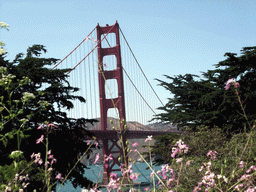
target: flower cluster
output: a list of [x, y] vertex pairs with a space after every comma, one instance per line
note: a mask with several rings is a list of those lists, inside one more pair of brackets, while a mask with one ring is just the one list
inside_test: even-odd
[[211, 150], [207, 153], [207, 157], [210, 156], [212, 160], [216, 159], [216, 154], [219, 154], [215, 151]]
[[[26, 187], [27, 189], [27, 187], [30, 183], [26, 181], [30, 180], [28, 176], [28, 174], [26, 174], [26, 176], [19, 175], [18, 173], [15, 174], [14, 183], [14, 188], [18, 186], [18, 183], [21, 183], [22, 188], [19, 189], [19, 192], [23, 192]], [[13, 183], [9, 182], [7, 186], [5, 187], [5, 191], [12, 191], [14, 190], [12, 186], [10, 185]]]
[[127, 168], [126, 168], [124, 164], [120, 166], [122, 174], [123, 177], [130, 176], [128, 177], [132, 180], [135, 180], [135, 182], [138, 178], [139, 174], [133, 172], [132, 165], [131, 163]]
[[241, 85], [237, 82], [232, 80], [235, 78], [232, 78], [228, 80], [225, 87], [225, 90], [228, 90], [230, 88], [230, 84], [231, 84], [236, 88], [237, 88]]
[[111, 153], [108, 157], [106, 154], [105, 159], [105, 163], [106, 161], [105, 166], [107, 168], [108, 168], [109, 160], [113, 160], [113, 155]]
[[204, 163], [204, 166], [201, 166], [200, 170], [199, 168], [200, 173], [203, 169], [206, 169], [206, 171], [203, 177], [202, 176], [202, 181], [198, 182], [198, 186], [194, 187], [194, 188], [193, 192], [200, 191], [201, 191], [201, 186], [206, 186], [206, 190], [204, 191], [210, 191], [208, 190], [212, 187], [214, 187], [215, 183], [215, 178], [214, 180], [215, 175], [212, 171], [211, 173], [211, 169], [210, 169], [212, 164], [210, 163], [212, 162], [207, 162], [209, 163]]
[[145, 141], [145, 142], [150, 141], [151, 141], [153, 136], [151, 135], [152, 136], [148, 136]]
[[120, 189], [120, 185], [119, 182], [120, 178], [118, 178], [116, 173], [110, 173], [110, 180], [107, 186], [107, 188], [108, 192], [110, 192], [112, 188], [113, 190], [116, 189]]
[[35, 158], [34, 161], [34, 162], [39, 164], [40, 166], [43, 162], [43, 160], [41, 158], [41, 153], [37, 153], [36, 155], [33, 151], [33, 154], [29, 157], [31, 157], [31, 159]]
[[[162, 177], [162, 180], [166, 180], [167, 182], [167, 186], [170, 190], [170, 187], [172, 187], [177, 184], [177, 182], [175, 178], [174, 170], [170, 167], [172, 166], [170, 166], [166, 164], [167, 165], [162, 165], [161, 168], [161, 172], [160, 170], [156, 172], [156, 173]], [[160, 181], [157, 183], [160, 184]]]
[[236, 185], [235, 188], [238, 191], [245, 191], [246, 187], [247, 188], [246, 192], [255, 192], [256, 190], [256, 188], [253, 182], [254, 180], [253, 175], [255, 175], [256, 171], [256, 166], [251, 166], [247, 171], [246, 169], [246, 174], [242, 175], [240, 179], [236, 180], [240, 183]]
[[178, 154], [184, 152], [182, 153], [187, 153], [189, 148], [187, 146], [182, 140], [178, 140], [180, 141], [177, 141], [175, 145], [172, 149], [172, 152], [171, 157], [173, 158]]

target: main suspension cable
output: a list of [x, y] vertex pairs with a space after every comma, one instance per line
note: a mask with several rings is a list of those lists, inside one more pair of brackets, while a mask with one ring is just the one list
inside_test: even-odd
[[122, 31], [120, 27], [119, 28], [121, 33], [126, 43], [134, 58], [142, 73], [146, 80], [150, 86], [152, 90], [156, 96], [163, 106], [165, 105], [163, 103], [155, 91], [148, 79], [142, 69], [132, 50]]

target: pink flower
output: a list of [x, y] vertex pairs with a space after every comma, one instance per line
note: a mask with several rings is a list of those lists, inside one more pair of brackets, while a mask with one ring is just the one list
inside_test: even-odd
[[42, 142], [43, 142], [44, 136], [45, 135], [41, 135], [41, 136], [36, 142], [36, 144], [38, 144]]
[[31, 160], [35, 155], [34, 151], [33, 154], [29, 157], [31, 157]]
[[152, 135], [150, 136], [148, 136], [145, 141], [145, 142], [153, 140], [152, 139]]
[[[40, 166], [43, 162], [42, 159], [38, 159], [38, 163]], [[37, 159], [36, 158], [36, 160], [37, 160]]]
[[48, 127], [56, 127], [58, 126], [51, 123], [50, 124], [49, 122]]
[[41, 125], [36, 129], [42, 129], [43, 125]]
[[109, 156], [105, 155], [105, 161], [113, 160], [113, 155], [111, 153]]
[[98, 142], [96, 140], [95, 143], [96, 147], [98, 147]]
[[233, 84], [235, 88], [239, 87], [241, 85], [237, 82], [236, 82]]
[[[119, 178], [117, 178], [117, 174], [115, 173], [110, 173], [110, 180], [107, 186], [108, 191], [111, 191], [111, 187], [113, 189], [119, 188], [119, 184], [120, 186], [119, 182], [118, 184]], [[119, 189], [118, 191], [120, 191]]]
[[130, 175], [130, 179], [134, 180], [133, 179], [136, 181], [138, 178], [138, 174], [137, 173], [133, 173]]
[[54, 157], [51, 162], [52, 165], [54, 162], [58, 162], [57, 161]]
[[232, 78], [228, 80], [226, 84], [226, 86], [229, 86], [230, 82], [231, 84], [234, 78]]
[[189, 166], [192, 162], [192, 160], [190, 160], [186, 162], [186, 166]]
[[57, 179], [63, 179], [62, 176], [62, 174], [60, 173], [54, 178]]
[[179, 153], [181, 153], [181, 150], [178, 148], [177, 147], [171, 155], [172, 159], [173, 158]]
[[212, 150], [207, 153], [207, 157], [210, 156], [211, 156], [212, 161], [213, 160], [216, 159], [216, 154], [219, 154], [215, 151]]
[[94, 164], [96, 164], [99, 159], [99, 153], [98, 153], [95, 158]]
[[134, 147], [138, 146], [138, 143], [136, 141], [135, 143], [131, 145]]
[[244, 161], [240, 161], [239, 166], [240, 168], [244, 168], [243, 167], [245, 163]]
[[53, 159], [53, 155], [49, 155], [48, 159]]
[[228, 80], [225, 87], [225, 90], [228, 90], [230, 87], [231, 82], [235, 88], [237, 88], [241, 85], [239, 83], [235, 81], [233, 83], [233, 79], [235, 78], [232, 78]]

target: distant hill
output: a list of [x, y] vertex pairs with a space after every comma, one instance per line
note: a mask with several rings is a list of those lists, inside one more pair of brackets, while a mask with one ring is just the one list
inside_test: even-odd
[[[153, 123], [145, 125], [142, 124], [138, 122], [132, 121], [128, 121], [127, 123], [126, 121], [127, 128], [130, 130], [137, 130], [141, 131], [146, 130], [153, 130], [164, 131], [171, 130], [176, 131], [177, 127], [171, 124]], [[144, 148], [141, 146], [145, 146], [149, 143], [145, 143], [145, 138], [141, 138], [143, 139], [128, 139], [129, 143], [129, 147], [130, 149], [134, 149], [131, 145], [136, 142], [139, 144], [138, 147], [138, 151], [141, 153], [148, 151], [148, 148]], [[89, 160], [85, 158], [81, 160], [83, 163], [88, 164], [92, 164], [94, 161], [95, 157], [97, 153], [100, 153], [100, 157], [99, 162], [103, 162], [102, 148], [98, 150], [94, 150]], [[107, 125], [107, 130], [111, 130], [114, 126], [117, 130], [119, 127], [119, 120], [115, 118], [109, 117], [108, 116]], [[97, 122], [92, 125], [88, 123], [87, 125], [86, 123], [86, 128], [89, 130], [100, 130], [101, 128], [100, 122], [100, 118], [97, 118], [98, 122]], [[141, 159], [138, 153], [133, 152], [129, 154], [129, 158], [131, 158], [133, 162], [134, 161], [140, 161]], [[151, 145], [154, 145], [155, 140], [151, 140]], [[111, 119], [113, 123], [110, 123]]]
[[[151, 131], [149, 130], [154, 130], [163, 131], [172, 130], [176, 131], [177, 129], [177, 127], [171, 124], [166, 124], [158, 123], [153, 123], [145, 125], [142, 124], [138, 122], [134, 121], [128, 121], [127, 123], [126, 121], [127, 128], [130, 130], [139, 130], [141, 131], [146, 130]], [[112, 130], [112, 129], [114, 126], [117, 130], [119, 127], [119, 120], [115, 118], [109, 117], [108, 116], [107, 125], [107, 130]], [[97, 122], [92, 125], [88, 123], [86, 126], [88, 130], [99, 130], [101, 129], [100, 118], [96, 118]], [[110, 123], [111, 119], [113, 123]]]

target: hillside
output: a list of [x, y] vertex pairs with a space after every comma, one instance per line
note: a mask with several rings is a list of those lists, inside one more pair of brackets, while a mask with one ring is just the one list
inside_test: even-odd
[[[170, 124], [165, 125], [160, 123], [153, 123], [145, 125], [142, 124], [134, 121], [130, 121], [126, 123], [129, 130], [140, 130], [138, 131], [147, 130], [157, 130], [162, 131], [171, 130], [169, 129], [176, 131], [176, 127]], [[140, 138], [142, 139], [128, 139], [129, 143], [129, 147], [130, 149], [134, 149], [131, 145], [136, 142], [139, 144], [137, 149], [141, 154], [148, 151], [148, 148], [141, 147], [149, 143], [145, 143], [145, 138]], [[85, 159], [87, 158], [82, 159], [82, 162], [86, 164], [92, 164], [94, 161], [96, 154], [100, 153], [100, 157], [99, 162], [103, 163], [102, 149], [98, 149], [100, 150], [93, 150], [93, 156], [92, 154], [90, 159]], [[108, 126], [107, 130], [112, 130], [113, 126], [114, 127], [118, 130], [119, 124], [119, 120], [114, 118], [109, 117], [107, 122], [107, 126]], [[94, 125], [88, 124], [86, 126], [89, 131], [90, 130], [100, 130], [100, 118], [97, 118], [98, 122], [93, 124]], [[138, 153], [132, 152], [128, 155], [130, 156], [128, 157], [132, 159], [132, 161], [141, 161], [141, 158]], [[154, 140], [152, 140], [150, 145], [154, 145]], [[113, 144], [111, 143], [113, 142], [109, 141], [109, 145]], [[111, 120], [114, 123], [110, 123]]]

